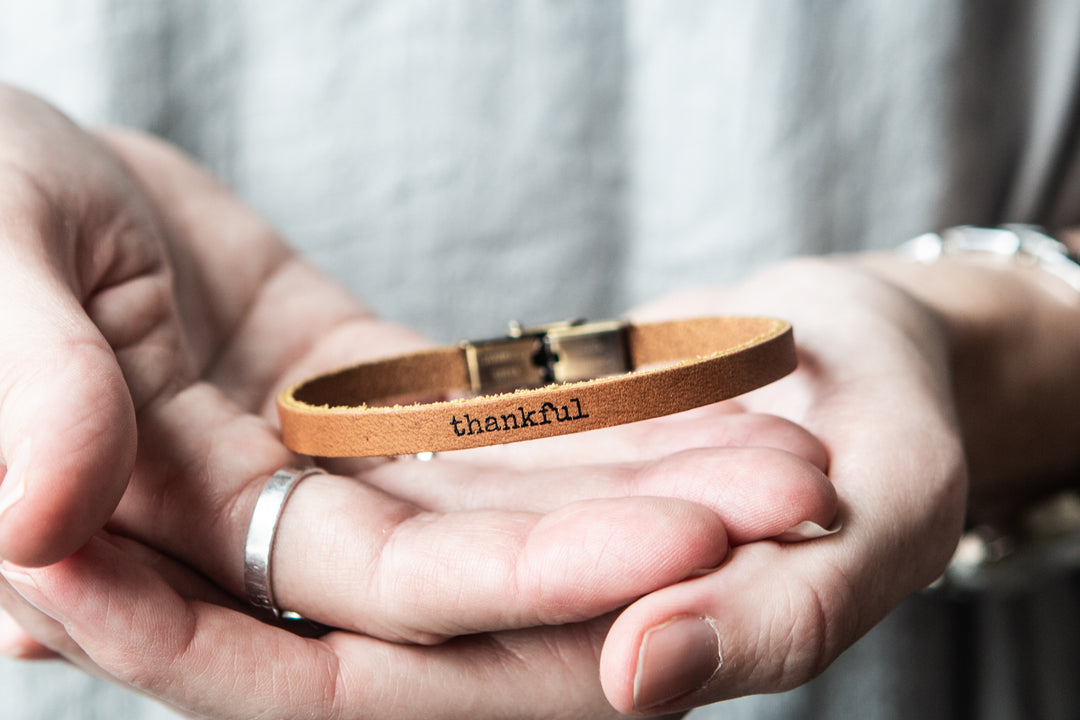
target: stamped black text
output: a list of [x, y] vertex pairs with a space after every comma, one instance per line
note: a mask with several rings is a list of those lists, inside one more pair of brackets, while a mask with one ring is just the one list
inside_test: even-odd
[[456, 436], [460, 437], [488, 432], [508, 432], [526, 428], [580, 420], [590, 416], [583, 411], [579, 398], [572, 398], [567, 405], [557, 406], [550, 402], [544, 402], [539, 408], [528, 411], [521, 405], [516, 412], [475, 418], [466, 413], [459, 419], [455, 413], [450, 422]]

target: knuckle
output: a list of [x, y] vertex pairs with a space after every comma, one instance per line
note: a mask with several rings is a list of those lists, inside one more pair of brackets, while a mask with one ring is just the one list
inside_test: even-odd
[[775, 597], [769, 616], [763, 617], [758, 639], [757, 664], [750, 674], [750, 685], [776, 691], [790, 690], [819, 676], [858, 635], [861, 624], [851, 586], [839, 571], [832, 571], [830, 581], [819, 583], [822, 573], [813, 581], [798, 577], [786, 584], [784, 595]]

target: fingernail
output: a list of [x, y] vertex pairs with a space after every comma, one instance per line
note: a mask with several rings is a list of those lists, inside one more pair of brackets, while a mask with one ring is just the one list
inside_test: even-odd
[[26, 438], [17, 446], [7, 467], [4, 478], [0, 485], [0, 518], [25, 495], [25, 476], [29, 465], [30, 445], [30, 439]]
[[701, 689], [710, 681], [722, 665], [719, 637], [715, 622], [708, 618], [682, 616], [672, 619], [647, 631], [641, 644], [634, 682], [634, 710], [646, 711], [672, 701]]
[[781, 542], [798, 542], [823, 537], [837, 533], [842, 527], [842, 523], [838, 522], [831, 528], [826, 528], [812, 521], [803, 521], [784, 532], [777, 535], [774, 539]]

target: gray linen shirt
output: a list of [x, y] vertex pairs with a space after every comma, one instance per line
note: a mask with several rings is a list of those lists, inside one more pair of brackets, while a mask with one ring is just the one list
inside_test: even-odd
[[[447, 341], [499, 331], [509, 317], [532, 322], [579, 315], [603, 317], [680, 286], [732, 282], [757, 268], [791, 255], [890, 247], [919, 232], [954, 224], [1036, 220], [1055, 228], [1078, 221], [1080, 201], [1076, 138], [1080, 3], [1047, 0], [842, 2], [605, 0], [599, 2], [366, 0], [195, 2], [100, 0], [84, 2], [0, 0], [0, 78], [39, 92], [82, 122], [128, 124], [165, 136], [195, 155], [281, 229], [290, 241], [386, 315]], [[700, 718], [982, 718], [1077, 717], [1080, 707], [1072, 677], [1077, 664], [1076, 586], [1066, 577], [1040, 584], [1024, 594], [960, 600], [920, 595], [909, 600], [817, 680], [793, 692], [726, 703], [701, 711]], [[2, 663], [0, 667], [0, 718], [162, 718], [168, 711], [64, 667]]]

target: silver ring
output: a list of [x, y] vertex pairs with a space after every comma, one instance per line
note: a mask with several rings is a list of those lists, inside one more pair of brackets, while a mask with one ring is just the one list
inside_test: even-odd
[[283, 468], [274, 473], [269, 479], [260, 494], [251, 517], [245, 547], [244, 582], [246, 596], [252, 605], [271, 611], [277, 618], [292, 619], [301, 619], [300, 615], [294, 612], [280, 610], [275, 602], [272, 587], [271, 558], [276, 532], [284, 506], [291, 493], [302, 480], [312, 475], [325, 473], [319, 468]]

